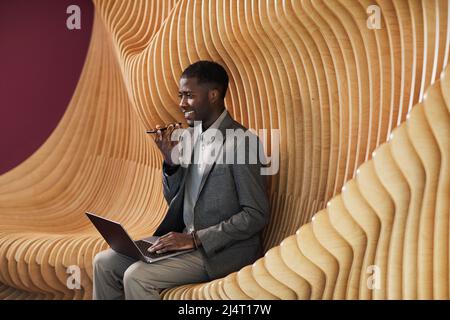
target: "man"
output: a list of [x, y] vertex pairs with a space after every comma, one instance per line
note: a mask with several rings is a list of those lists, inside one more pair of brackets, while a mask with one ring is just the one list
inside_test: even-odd
[[[232, 119], [225, 107], [224, 100], [228, 85], [228, 76], [224, 68], [216, 63], [208, 61], [199, 61], [186, 68], [181, 77], [179, 87], [180, 107], [189, 126], [187, 131], [193, 139], [193, 156], [189, 158], [196, 160], [186, 166], [174, 162], [174, 151], [179, 142], [173, 139], [172, 134], [179, 126], [171, 126], [165, 131], [158, 130], [155, 141], [163, 156], [163, 193], [169, 205], [167, 215], [154, 234], [161, 238], [148, 250], [155, 253], [196, 248], [196, 250], [150, 264], [134, 260], [110, 250], [99, 253], [94, 260], [94, 299], [159, 299], [160, 290], [188, 283], [204, 282], [227, 275], [253, 262], [261, 256], [262, 252], [260, 233], [268, 221], [270, 211], [266, 190], [265, 176], [261, 175], [262, 157], [256, 157], [257, 161], [243, 163], [235, 160], [244, 154], [246, 160], [255, 155], [260, 147], [259, 140], [257, 148], [235, 140], [229, 133], [235, 131], [245, 132], [248, 137], [252, 136], [247, 129]], [[227, 152], [232, 155], [234, 160], [230, 163], [223, 161]]]

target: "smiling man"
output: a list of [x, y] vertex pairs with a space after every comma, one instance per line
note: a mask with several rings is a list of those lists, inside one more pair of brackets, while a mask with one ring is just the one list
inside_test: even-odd
[[[210, 153], [218, 148], [233, 155], [232, 159], [237, 159], [241, 152], [246, 160], [254, 156], [257, 161], [244, 163], [236, 161], [207, 161], [201, 156], [186, 166], [182, 166], [173, 161], [172, 152], [179, 142], [172, 138], [172, 134], [179, 126], [171, 126], [168, 130], [156, 132], [155, 141], [163, 156], [163, 193], [169, 206], [166, 216], [154, 234], [159, 237], [158, 241], [147, 250], [161, 255], [166, 252], [190, 249], [195, 250], [149, 264], [119, 254], [110, 249], [99, 253], [94, 259], [94, 299], [159, 299], [161, 290], [189, 283], [204, 282], [224, 276], [252, 263], [262, 255], [260, 233], [269, 220], [269, 204], [267, 196], [265, 176], [261, 175], [262, 162], [258, 153], [258, 148], [251, 147], [250, 143], [226, 144], [232, 140], [227, 133], [234, 131], [245, 132], [246, 136], [253, 136], [245, 127], [233, 120], [226, 109], [224, 100], [228, 86], [228, 76], [224, 68], [215, 62], [205, 61], [198, 61], [187, 68], [181, 75], [179, 89], [180, 108], [189, 126], [186, 130], [191, 136], [195, 137], [193, 147], [194, 155]], [[219, 132], [222, 138], [217, 146], [217, 140], [204, 138], [211, 137], [211, 132]]]

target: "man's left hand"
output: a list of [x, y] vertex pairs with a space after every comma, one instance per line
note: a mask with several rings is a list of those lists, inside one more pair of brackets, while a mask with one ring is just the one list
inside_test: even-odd
[[174, 251], [181, 250], [190, 249], [195, 247], [191, 234], [173, 232], [169, 232], [159, 238], [157, 242], [147, 249], [149, 252], [164, 253], [168, 251]]

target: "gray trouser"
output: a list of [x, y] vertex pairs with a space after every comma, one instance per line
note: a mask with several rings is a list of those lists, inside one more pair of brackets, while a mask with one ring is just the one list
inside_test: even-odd
[[93, 299], [105, 299], [109, 300], [116, 299], [160, 299], [160, 293], [163, 289], [190, 283], [205, 282], [209, 280], [201, 252], [198, 250], [166, 259], [150, 264], [139, 261], [115, 252], [111, 249], [101, 252], [96, 255], [93, 263]]

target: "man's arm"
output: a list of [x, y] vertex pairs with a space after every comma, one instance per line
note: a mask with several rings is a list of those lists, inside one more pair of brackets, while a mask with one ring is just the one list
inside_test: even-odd
[[169, 205], [173, 198], [176, 194], [180, 186], [182, 176], [184, 168], [180, 168], [180, 165], [172, 166], [168, 165], [164, 160], [163, 164], [163, 168], [162, 172], [163, 178], [163, 193], [166, 200]]
[[154, 139], [155, 143], [161, 152], [164, 160], [163, 163], [163, 193], [165, 198], [168, 203], [170, 203], [175, 195], [179, 188], [182, 174], [182, 170], [176, 165], [172, 162], [172, 152], [179, 141], [171, 139], [173, 131], [180, 128], [180, 124], [172, 125], [174, 124], [169, 124], [164, 132], [160, 131], [161, 126], [157, 124], [156, 128], [157, 130]]

